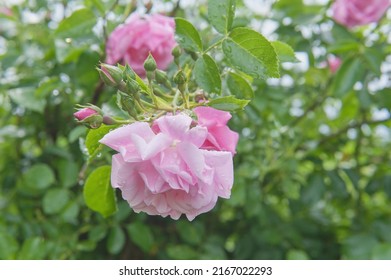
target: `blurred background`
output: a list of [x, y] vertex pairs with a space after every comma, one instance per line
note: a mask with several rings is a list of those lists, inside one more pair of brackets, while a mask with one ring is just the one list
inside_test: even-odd
[[105, 57], [105, 42], [108, 34], [134, 11], [184, 17], [195, 25], [205, 38], [215, 32], [208, 23], [206, 1], [174, 0], [170, 1], [82, 0], [61, 1], [51, 0], [0, 0], [0, 259], [391, 259], [391, 77], [391, 10], [380, 21], [349, 29], [333, 21], [329, 0], [238, 0], [234, 26], [248, 26], [258, 31], [270, 40], [280, 40], [292, 46], [300, 63], [283, 63], [280, 79], [257, 80], [253, 82], [255, 97], [242, 113], [235, 114], [229, 125], [241, 135], [235, 158], [235, 181], [230, 200], [220, 199], [214, 210], [198, 217], [192, 222], [133, 213], [117, 192], [118, 210], [115, 215], [105, 218], [86, 207], [83, 197], [83, 185], [89, 170], [85, 169], [86, 154], [84, 140], [87, 129], [75, 122], [73, 116], [75, 104], [95, 103], [110, 112], [114, 90], [103, 85], [95, 68]]

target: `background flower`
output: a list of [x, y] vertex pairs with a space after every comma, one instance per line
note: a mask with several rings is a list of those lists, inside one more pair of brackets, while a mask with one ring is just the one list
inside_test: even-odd
[[175, 28], [175, 23], [173, 18], [157, 14], [141, 16], [135, 13], [129, 17], [126, 23], [117, 27], [111, 34], [108, 39], [106, 49], [106, 62], [110, 64], [114, 64], [118, 62], [129, 64], [137, 74], [143, 76], [145, 73], [143, 66], [145, 60], [150, 52], [155, 60], [159, 69], [166, 69], [173, 59], [171, 52], [176, 44], [174, 36]]
[[333, 14], [334, 19], [341, 24], [347, 27], [351, 28], [357, 26], [364, 25], [369, 23], [378, 21], [386, 11], [390, 5], [390, 0], [365, 0], [367, 1], [359, 0], [336, 0], [332, 6]]

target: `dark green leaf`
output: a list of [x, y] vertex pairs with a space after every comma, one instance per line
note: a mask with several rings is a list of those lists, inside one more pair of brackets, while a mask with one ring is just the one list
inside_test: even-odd
[[175, 17], [177, 42], [178, 42], [180, 46], [187, 50], [197, 52], [201, 52], [203, 48], [202, 43], [201, 36], [192, 24], [186, 20], [182, 18], [176, 18]]
[[361, 80], [365, 70], [362, 66], [362, 60], [358, 57], [352, 57], [352, 58], [345, 60], [335, 75], [335, 79], [333, 83], [332, 90], [333, 88], [333, 94], [338, 97], [342, 97], [346, 95], [350, 91], [352, 90], [355, 83]]
[[227, 78], [227, 84], [231, 94], [240, 99], [251, 99], [254, 97], [254, 93], [252, 88], [248, 81], [240, 75], [233, 72], [229, 72]]
[[217, 1], [213, 0], [208, 0], [208, 17], [209, 21], [216, 30], [221, 33], [224, 34], [228, 33], [231, 29], [235, 13], [236, 4], [236, 0], [221, 0]]
[[153, 245], [154, 241], [153, 235], [150, 229], [145, 225], [139, 222], [135, 222], [128, 226], [127, 228], [129, 235], [130, 239], [139, 247], [145, 252], [149, 252], [151, 249]]
[[80, 36], [85, 36], [86, 32], [91, 32], [92, 28], [96, 23], [96, 18], [94, 14], [91, 10], [86, 8], [82, 8], [74, 12], [68, 17], [61, 21], [55, 33], [56, 37], [63, 38], [72, 38]]
[[46, 192], [43, 198], [43, 211], [47, 214], [55, 214], [60, 212], [67, 204], [69, 200], [70, 196], [69, 191], [65, 189], [51, 189], [47, 192]]
[[32, 189], [39, 189], [39, 190], [48, 188], [49, 186], [55, 182], [55, 179], [54, 174], [52, 170], [48, 165], [44, 164], [37, 164], [35, 165], [34, 165], [25, 173], [23, 177], [24, 181], [25, 184]]
[[275, 50], [278, 56], [280, 62], [299, 62], [299, 60], [297, 59], [293, 49], [292, 48], [292, 47], [285, 43], [280, 41], [273, 41], [271, 43]]
[[58, 173], [60, 181], [63, 187], [67, 188], [71, 187], [77, 183], [78, 178], [79, 168], [77, 164], [73, 161], [65, 160], [66, 159], [62, 160], [58, 163]]
[[223, 41], [223, 51], [227, 60], [233, 67], [250, 75], [255, 78], [279, 77], [279, 66], [277, 54], [272, 45], [268, 40], [256, 31], [246, 28], [240, 28], [235, 29], [230, 33], [228, 38]]
[[114, 191], [110, 184], [111, 170], [111, 166], [101, 166], [93, 171], [89, 176], [86, 181], [84, 188], [84, 198], [86, 203], [88, 207], [95, 211], [99, 212], [102, 216], [107, 217], [114, 213], [117, 209]]
[[221, 80], [219, 70], [215, 62], [208, 54], [205, 54], [197, 60], [195, 64], [194, 71], [195, 79], [198, 85], [207, 92], [210, 93], [221, 94]]
[[118, 226], [114, 226], [110, 231], [107, 242], [107, 248], [110, 254], [116, 254], [120, 253], [125, 243], [125, 234], [123, 230], [120, 226], [116, 225]]
[[245, 106], [249, 103], [249, 100], [246, 100], [238, 99], [232, 96], [225, 96], [227, 97], [223, 97], [211, 100], [208, 104], [208, 106], [221, 110], [228, 111], [234, 111], [243, 110]]

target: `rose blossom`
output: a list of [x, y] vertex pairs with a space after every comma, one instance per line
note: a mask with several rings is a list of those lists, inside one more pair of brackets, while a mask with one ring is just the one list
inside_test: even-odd
[[335, 20], [346, 27], [351, 28], [357, 26], [364, 25], [369, 23], [378, 21], [386, 11], [390, 5], [390, 0], [335, 0], [332, 6], [333, 16]]
[[113, 130], [103, 137], [100, 142], [119, 152], [113, 156], [112, 164], [111, 183], [113, 187], [121, 189], [123, 197], [135, 212], [145, 212], [151, 215], [171, 216], [171, 218], [178, 219], [184, 213], [190, 221], [198, 215], [211, 210], [216, 204], [218, 197], [229, 198], [233, 182], [233, 156], [230, 151], [210, 150], [202, 149], [210, 132], [206, 126], [197, 125], [188, 115], [181, 113], [176, 115], [165, 115], [154, 121], [153, 130], [147, 122], [138, 122]]
[[150, 52], [155, 59], [158, 69], [165, 70], [173, 60], [171, 53], [172, 49], [177, 45], [174, 37], [175, 33], [175, 20], [172, 18], [157, 14], [140, 16], [134, 13], [129, 18], [126, 23], [119, 26], [112, 32], [108, 39], [106, 47], [106, 62], [109, 64], [114, 64], [118, 62], [129, 64], [138, 75], [144, 76], [145, 72], [143, 65]]
[[229, 129], [230, 128], [226, 125], [229, 119], [231, 119], [231, 114], [227, 112], [218, 110], [213, 108], [209, 107], [200, 106], [195, 108], [194, 111], [198, 118], [198, 124], [207, 128], [208, 132], [207, 138], [201, 148], [207, 149], [223, 151], [229, 151], [233, 154], [237, 153], [235, 150], [238, 141], [239, 135], [235, 132]]
[[84, 108], [79, 110], [73, 114], [76, 119], [80, 121], [81, 121], [93, 115], [98, 115], [98, 112], [90, 108]]

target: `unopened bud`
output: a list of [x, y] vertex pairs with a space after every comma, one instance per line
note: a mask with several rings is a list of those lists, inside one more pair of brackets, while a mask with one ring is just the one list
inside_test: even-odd
[[156, 70], [155, 74], [155, 78], [158, 83], [163, 85], [167, 87], [167, 88], [171, 88], [171, 84], [167, 75], [166, 72], [160, 70]]
[[127, 92], [129, 92], [131, 94], [135, 94], [139, 92], [140, 91], [140, 87], [138, 83], [136, 81], [132, 80], [128, 80], [126, 83]]
[[124, 111], [128, 112], [128, 114], [136, 119], [137, 119], [137, 111], [135, 107], [135, 103], [133, 99], [129, 96], [126, 96], [121, 94], [120, 97], [120, 105]]
[[83, 124], [90, 128], [94, 129], [100, 127], [103, 121], [103, 116], [102, 118], [101, 112], [99, 112], [89, 107], [85, 107], [81, 109], [74, 113], [75, 118], [79, 121], [78, 122]]
[[172, 51], [172, 56], [173, 54], [174, 58], [177, 58], [181, 55], [182, 51], [179, 45], [177, 45]]
[[173, 78], [173, 80], [176, 84], [181, 85], [185, 84], [187, 80], [186, 76], [182, 70], [180, 70], [176, 72]]
[[107, 64], [102, 63], [101, 66], [101, 70], [117, 84], [121, 82], [123, 74], [121, 69], [115, 66], [114, 66]]
[[156, 62], [152, 55], [150, 53], [144, 63], [144, 68], [146, 72], [151, 72], [155, 71], [157, 67]]
[[109, 86], [116, 86], [116, 84], [114, 80], [112, 78], [107, 71], [97, 68], [96, 68], [99, 73], [100, 76], [104, 83]]
[[123, 73], [123, 80], [126, 81], [134, 80], [136, 79], [136, 75], [132, 68], [127, 64], [126, 63]]

